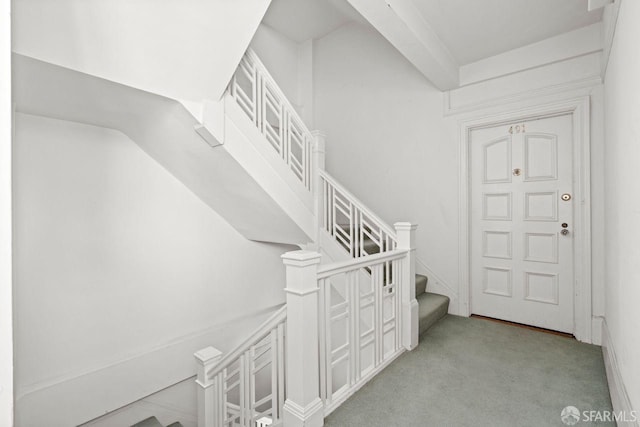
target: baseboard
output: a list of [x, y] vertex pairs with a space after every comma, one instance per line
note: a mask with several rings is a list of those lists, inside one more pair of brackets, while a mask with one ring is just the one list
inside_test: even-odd
[[423, 261], [416, 257], [416, 273], [428, 276], [427, 291], [447, 296], [450, 300], [448, 311], [449, 314], [460, 315], [459, 310], [459, 297], [457, 291], [428, 267]]
[[602, 346], [602, 335], [604, 318], [600, 316], [593, 316], [592, 319], [592, 327], [591, 329], [592, 333], [591, 340], [591, 344], [598, 345]]
[[[602, 349], [608, 384], [614, 412], [628, 414], [627, 417], [631, 416], [633, 409], [625, 387], [623, 379], [617, 362], [615, 349], [607, 326], [606, 320], [602, 321]], [[640, 427], [640, 422], [618, 422], [618, 426]]]
[[88, 372], [77, 372], [55, 380], [18, 388], [16, 395], [16, 426], [61, 426], [80, 425], [123, 407], [191, 377], [195, 375], [194, 352], [211, 344], [224, 351], [231, 350], [240, 340], [263, 322], [279, 306], [262, 309], [220, 323], [198, 332], [174, 340], [159, 348], [155, 348], [124, 360], [115, 361]]

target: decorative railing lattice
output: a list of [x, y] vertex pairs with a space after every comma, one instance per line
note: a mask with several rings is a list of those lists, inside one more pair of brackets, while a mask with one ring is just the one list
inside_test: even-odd
[[242, 59], [228, 89], [231, 95], [242, 109], [284, 161], [295, 175], [308, 190], [312, 192], [311, 144], [313, 140], [313, 136], [258, 57], [252, 50], [248, 49]]
[[401, 295], [402, 261], [408, 256], [406, 251], [397, 250], [362, 258], [355, 262], [337, 263], [318, 269], [319, 307], [320, 376], [320, 396], [325, 405], [325, 414], [330, 412], [377, 372], [379, 368], [395, 358], [402, 351], [401, 304]]
[[258, 425], [275, 424], [281, 420], [285, 396], [285, 348], [286, 306], [278, 311], [241, 345], [220, 360], [219, 352], [211, 347], [196, 353], [196, 357], [209, 351], [214, 351], [218, 358], [209, 358], [206, 362], [202, 362], [202, 371], [199, 375], [198, 381], [201, 386], [209, 391], [203, 398], [202, 407], [209, 410], [201, 416], [207, 419], [199, 420], [199, 426], [232, 427], [254, 427]]
[[321, 185], [322, 228], [333, 237], [353, 258], [385, 252], [393, 250], [397, 247], [396, 233], [354, 196], [324, 171], [318, 171]]

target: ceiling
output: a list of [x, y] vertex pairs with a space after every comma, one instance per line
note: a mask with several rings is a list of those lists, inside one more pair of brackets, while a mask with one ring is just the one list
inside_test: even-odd
[[366, 22], [345, 0], [273, 0], [262, 22], [268, 26], [276, 30], [295, 42], [299, 43], [307, 40], [320, 38], [349, 22], [357, 21]]
[[[382, 35], [401, 53], [439, 90], [449, 90], [460, 87], [461, 70], [487, 63], [478, 61], [585, 27], [578, 37], [574, 31], [572, 41], [555, 50], [566, 52], [566, 59], [582, 52], [579, 40], [587, 44], [592, 34], [596, 34], [599, 27], [591, 25], [602, 21], [603, 9], [612, 0], [272, 0], [263, 22], [292, 40], [299, 43], [312, 39], [318, 39], [351, 22], [360, 22], [373, 27]], [[499, 76], [501, 72], [513, 72], [512, 67], [507, 70], [497, 70], [492, 76]], [[597, 8], [589, 12], [589, 6]]]
[[459, 65], [463, 65], [520, 47], [600, 21], [602, 17], [602, 8], [591, 12], [587, 12], [587, 0], [413, 0], [414, 4], [425, 20], [437, 34]]
[[[435, 32], [459, 65], [463, 65], [520, 47], [597, 22], [602, 19], [602, 9], [587, 12], [587, 0], [411, 0], [424, 20]], [[367, 22], [346, 0], [273, 0], [262, 22], [298, 43], [310, 39], [319, 38], [352, 21]]]

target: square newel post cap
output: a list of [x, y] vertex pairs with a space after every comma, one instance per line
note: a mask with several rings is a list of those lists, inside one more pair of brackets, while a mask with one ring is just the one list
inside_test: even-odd
[[411, 223], [407, 222], [398, 222], [394, 223], [394, 229], [397, 231], [415, 231], [418, 227], [418, 225], [416, 224]]
[[281, 255], [283, 262], [286, 266], [299, 267], [305, 267], [320, 264], [322, 255], [320, 253], [311, 251], [300, 250], [284, 253], [286, 254]]
[[310, 131], [313, 138], [312, 146], [313, 146], [314, 151], [324, 153], [325, 151], [325, 147], [326, 135], [322, 132], [318, 130]]
[[195, 358], [199, 364], [205, 367], [209, 367], [214, 365], [220, 360], [222, 356], [222, 352], [215, 348], [210, 346], [196, 352], [194, 355]]

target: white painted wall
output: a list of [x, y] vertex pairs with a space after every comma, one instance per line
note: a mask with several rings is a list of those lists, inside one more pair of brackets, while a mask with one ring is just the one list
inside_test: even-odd
[[298, 67], [299, 45], [295, 42], [273, 29], [263, 24], [260, 24], [251, 42], [250, 46], [255, 52], [264, 64], [280, 88], [294, 107], [299, 108], [299, 95], [298, 80], [299, 78]]
[[[408, 221], [417, 223], [417, 270], [429, 276], [431, 290], [448, 294], [455, 299], [459, 293], [458, 214], [459, 120], [497, 111], [510, 104], [515, 109], [587, 95], [591, 97], [592, 205], [592, 263], [594, 316], [604, 316], [604, 264], [603, 260], [604, 222], [602, 87], [597, 83], [600, 66], [598, 53], [539, 68], [533, 74], [529, 71], [460, 89], [456, 96], [464, 98], [469, 110], [462, 114], [444, 116], [443, 111], [452, 112], [443, 102], [452, 95], [438, 91], [382, 37], [371, 28], [351, 23], [314, 42], [314, 118], [316, 127], [327, 134], [327, 170], [387, 222]], [[454, 300], [451, 311], [457, 312]]]
[[300, 43], [295, 42], [276, 30], [264, 24], [260, 24], [251, 42], [250, 46], [262, 61], [282, 91], [309, 128], [313, 128], [312, 104], [313, 88], [313, 44], [312, 40]]
[[357, 24], [351, 24], [340, 28], [314, 43], [314, 115], [316, 127], [327, 134], [326, 161], [329, 172], [389, 224], [399, 221], [407, 221], [419, 224], [417, 232], [417, 259], [428, 264], [444, 282], [457, 288], [458, 260], [457, 250], [458, 149], [455, 137], [457, 130], [456, 121], [442, 118], [443, 94], [429, 83], [404, 57], [373, 29]]
[[640, 310], [637, 305], [640, 300], [640, 271], [637, 266], [640, 255], [640, 200], [637, 196], [640, 191], [640, 170], [637, 165], [640, 154], [640, 99], [637, 95], [640, 91], [640, 57], [637, 53], [640, 36], [640, 2], [624, 1], [621, 6], [605, 80], [605, 119], [606, 135], [605, 158], [606, 218], [605, 250], [606, 258], [606, 321], [620, 371], [632, 408], [640, 411], [640, 341], [637, 336], [640, 325]]
[[[74, 396], [85, 387], [97, 387], [84, 391], [89, 403], [61, 402], [59, 412], [65, 411], [64, 404], [77, 406], [77, 413], [54, 413], [63, 426], [78, 423], [117, 407], [128, 394], [146, 392], [153, 385], [159, 389], [193, 374], [191, 351], [210, 344], [195, 341], [208, 328], [224, 324], [221, 334], [233, 342], [233, 332], [241, 335], [256, 325], [233, 321], [284, 302], [284, 270], [279, 255], [291, 248], [251, 242], [241, 235], [122, 133], [107, 129], [28, 115], [18, 114], [16, 130], [15, 187], [16, 362], [18, 418], [26, 425], [35, 425], [40, 407], [49, 403], [44, 392], [50, 389], [52, 396]], [[159, 365], [149, 377], [127, 377], [133, 359], [146, 362], [142, 366]], [[79, 383], [76, 377], [97, 379], [103, 384]], [[183, 372], [183, 378], [175, 378], [175, 372]]]
[[14, 3], [14, 50], [22, 54], [172, 98], [199, 101], [203, 99], [219, 99], [227, 85], [267, 8], [271, 0], [245, 0], [238, 2], [223, 0], [194, 0], [172, 1], [141, 0], [133, 2], [126, 0], [60, 0], [53, 2], [45, 0], [22, 0]]
[[0, 1], [0, 426], [11, 426], [13, 417], [13, 352], [12, 309], [12, 190], [11, 186], [12, 172], [12, 116], [11, 93], [11, 22], [10, 11], [11, 1]]

